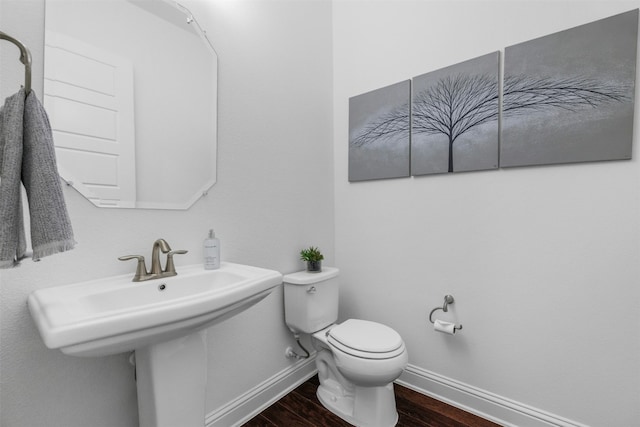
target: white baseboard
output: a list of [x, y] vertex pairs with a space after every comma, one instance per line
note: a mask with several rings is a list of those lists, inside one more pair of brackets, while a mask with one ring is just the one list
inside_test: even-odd
[[[415, 366], [409, 365], [396, 382], [401, 385], [506, 427], [590, 427], [585, 425], [504, 397]], [[314, 354], [311, 358], [298, 361], [231, 401], [207, 415], [205, 419], [205, 427], [236, 427], [242, 425], [317, 373]]]
[[489, 392], [415, 366], [409, 365], [396, 383], [437, 399], [506, 427], [588, 427], [587, 425], [576, 422]]
[[205, 418], [205, 427], [219, 427], [240, 426], [258, 414], [302, 383], [309, 379], [317, 372], [315, 362], [315, 353], [311, 358], [300, 360], [261, 383], [240, 396], [208, 414]]

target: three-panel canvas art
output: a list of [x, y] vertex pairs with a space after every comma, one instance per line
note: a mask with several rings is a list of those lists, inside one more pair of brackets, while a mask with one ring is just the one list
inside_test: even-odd
[[633, 133], [634, 96], [638, 26], [638, 9], [505, 48], [503, 75], [500, 79], [500, 52], [495, 52], [350, 98], [349, 103], [349, 181], [356, 181], [494, 169], [504, 167], [630, 159]]

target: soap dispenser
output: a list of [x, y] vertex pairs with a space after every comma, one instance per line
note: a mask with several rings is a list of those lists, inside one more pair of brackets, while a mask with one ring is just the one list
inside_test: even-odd
[[209, 270], [218, 269], [220, 266], [220, 244], [219, 239], [215, 237], [214, 229], [210, 229], [208, 237], [204, 241], [203, 245], [204, 259], [204, 269]]

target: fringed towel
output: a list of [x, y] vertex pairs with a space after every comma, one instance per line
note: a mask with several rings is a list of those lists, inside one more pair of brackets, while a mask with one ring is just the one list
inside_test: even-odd
[[25, 94], [23, 88], [19, 92], [7, 98], [4, 105], [0, 110], [0, 268], [10, 268], [19, 260], [24, 257], [26, 249], [21, 198], [21, 170], [23, 150], [23, 123]]
[[53, 138], [49, 119], [43, 107], [37, 98], [34, 91], [30, 91], [25, 102], [25, 123], [23, 131], [24, 142], [22, 168], [22, 181], [27, 193], [29, 204], [31, 235], [34, 260], [45, 256], [72, 249], [76, 245], [62, 190], [56, 162]]
[[[75, 242], [57, 170], [53, 140], [50, 124], [46, 112], [32, 90], [26, 97], [22, 88], [17, 94], [7, 99], [3, 109], [2, 126], [0, 130], [0, 152], [2, 181], [0, 181], [0, 267], [6, 268], [14, 265], [25, 256], [24, 231], [20, 194], [20, 181], [15, 178], [15, 169], [19, 169], [18, 173], [26, 190], [29, 206], [33, 259], [37, 260], [45, 256], [73, 249]], [[21, 139], [15, 139], [17, 125], [13, 123], [21, 117], [14, 112], [20, 109], [20, 100], [24, 100], [24, 111], [21, 119], [22, 125]], [[21, 145], [21, 149], [6, 150], [15, 145]], [[5, 164], [7, 172], [7, 182], [5, 191]], [[5, 123], [10, 127], [5, 130]], [[9, 196], [5, 200], [5, 193]], [[9, 138], [4, 142], [5, 136]]]

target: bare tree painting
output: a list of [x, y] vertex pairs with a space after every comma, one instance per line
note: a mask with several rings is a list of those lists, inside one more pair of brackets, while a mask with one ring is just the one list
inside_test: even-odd
[[506, 48], [504, 69], [502, 133], [500, 163], [502, 167], [623, 159], [630, 159], [632, 142], [638, 9]]
[[349, 99], [349, 181], [358, 181], [389, 178], [410, 177], [410, 127], [409, 104], [411, 88], [409, 79], [401, 82], [353, 97]]
[[[411, 175], [418, 175], [488, 169], [514, 166], [620, 159], [631, 159], [634, 105], [635, 71], [638, 24], [638, 9], [517, 45], [505, 49], [505, 75], [500, 100], [498, 79], [499, 53], [496, 52], [413, 78], [411, 114], [407, 102], [386, 103], [387, 107], [370, 115], [357, 127], [350, 117], [350, 180], [352, 160], [360, 150], [375, 147], [376, 158], [386, 158], [382, 147], [402, 141], [404, 148], [411, 133]], [[499, 142], [500, 117], [503, 141]], [[364, 164], [358, 164], [358, 169], [365, 169]]]
[[412, 104], [412, 140], [411, 167], [412, 175], [416, 175], [490, 169], [498, 168], [499, 138], [498, 118], [499, 114], [499, 88], [498, 84], [499, 52], [486, 55], [413, 78], [414, 94]]

